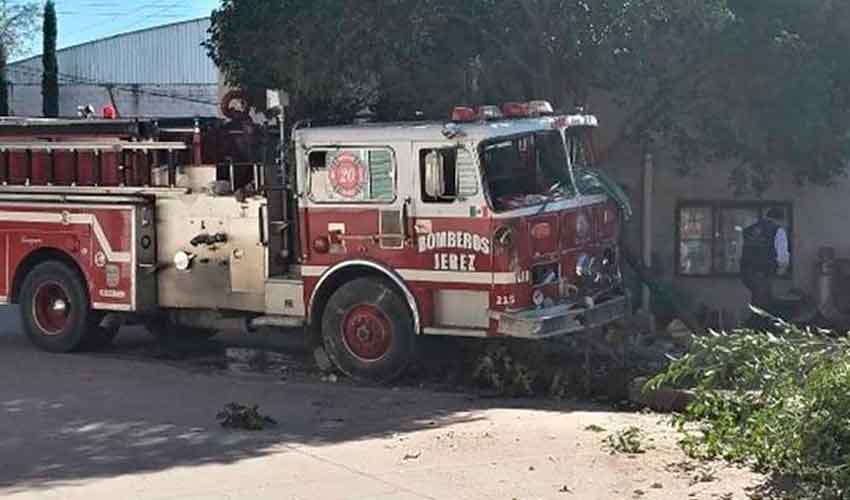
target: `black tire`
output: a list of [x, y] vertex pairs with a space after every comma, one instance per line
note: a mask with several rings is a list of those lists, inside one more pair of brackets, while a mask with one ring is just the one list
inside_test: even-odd
[[64, 263], [56, 261], [48, 261], [36, 266], [25, 277], [20, 290], [19, 300], [24, 330], [33, 344], [45, 351], [63, 353], [78, 350], [84, 347], [93, 317], [84, 281], [77, 271]]
[[323, 312], [321, 326], [323, 342], [328, 355], [340, 371], [355, 379], [378, 383], [385, 383], [399, 376], [414, 357], [416, 339], [412, 314], [406, 301], [390, 284], [382, 280], [367, 278], [360, 278], [344, 284], [332, 294]]

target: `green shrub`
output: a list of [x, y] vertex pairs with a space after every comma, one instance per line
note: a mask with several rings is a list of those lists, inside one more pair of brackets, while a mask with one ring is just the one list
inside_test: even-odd
[[648, 383], [648, 389], [685, 386], [695, 389], [696, 397], [684, 413], [676, 416], [674, 421], [685, 436], [682, 443], [688, 453], [699, 458], [721, 458], [754, 466], [760, 470], [796, 479], [802, 488], [794, 498], [838, 499], [850, 497], [850, 355], [848, 338], [827, 332], [802, 329], [778, 320], [774, 333], [744, 330], [729, 334], [713, 333], [709, 336], [696, 339], [690, 353], [677, 360]]

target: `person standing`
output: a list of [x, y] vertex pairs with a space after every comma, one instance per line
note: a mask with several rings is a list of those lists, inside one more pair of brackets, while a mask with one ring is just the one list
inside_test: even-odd
[[785, 214], [782, 209], [772, 208], [757, 221], [743, 230], [743, 245], [741, 263], [741, 280], [751, 293], [751, 305], [763, 310], [769, 312], [774, 300], [772, 292], [772, 279], [776, 276], [781, 276], [785, 275], [790, 265], [790, 255], [787, 231], [784, 226], [785, 222]]

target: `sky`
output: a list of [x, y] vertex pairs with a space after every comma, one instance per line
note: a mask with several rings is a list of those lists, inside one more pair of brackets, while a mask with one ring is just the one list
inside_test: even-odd
[[[55, 0], [58, 20], [58, 48], [62, 48], [120, 33], [206, 16], [215, 8], [221, 4], [220, 0]], [[41, 53], [41, 36], [31, 43], [25, 55], [35, 55]]]

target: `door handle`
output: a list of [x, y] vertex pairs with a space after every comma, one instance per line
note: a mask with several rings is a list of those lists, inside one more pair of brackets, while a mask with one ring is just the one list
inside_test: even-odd
[[415, 236], [415, 230], [411, 226], [409, 212], [409, 207], [412, 199], [408, 197], [404, 199], [402, 209], [402, 225], [404, 232], [404, 238], [409, 239]]
[[258, 209], [259, 235], [259, 241], [261, 245], [266, 246], [268, 245], [268, 241], [266, 225], [265, 205], [260, 205]]

